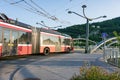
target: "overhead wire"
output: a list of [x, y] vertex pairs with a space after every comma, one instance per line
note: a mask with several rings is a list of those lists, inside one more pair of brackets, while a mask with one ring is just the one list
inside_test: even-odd
[[[33, 0], [30, 0], [30, 2], [26, 1], [26, 0], [19, 0], [19, 1], [15, 1], [14, 2], [12, 1], [12, 2], [8, 0], [3, 0], [12, 5], [14, 5], [24, 9], [30, 12], [49, 18], [49, 19], [52, 19], [52, 20], [62, 23], [62, 24], [66, 24], [67, 23], [67, 24], [70, 24], [70, 22], [66, 22], [64, 21], [63, 20], [61, 21], [56, 17], [55, 16], [52, 16], [46, 11], [43, 8], [36, 4]], [[25, 4], [23, 4], [23, 1]], [[30, 3], [31, 2], [31, 4]], [[32, 4], [34, 4], [32, 5]], [[33, 5], [35, 5], [33, 6]], [[38, 8], [40, 8], [38, 9]], [[36, 7], [35, 7], [36, 6]], [[40, 9], [40, 10], [39, 10]]]
[[23, 0], [25, 4], [26, 4], [32, 8], [32, 9], [45, 17], [50, 18], [49, 16], [40, 11], [36, 8], [27, 2], [28, 1]]
[[30, 0], [31, 2], [32, 3], [37, 7], [42, 10], [45, 14], [49, 15], [51, 19], [56, 20], [58, 20], [58, 18], [54, 16], [53, 16], [46, 11], [41, 7], [38, 5], [32, 0]]
[[17, 1], [10, 4], [17, 4], [25, 0], [19, 0], [21, 1]]
[[[27, 2], [25, 0], [24, 1], [27, 5], [31, 6], [34, 9], [39, 13], [46, 17], [52, 19], [52, 20], [58, 20], [58, 18], [56, 18], [55, 16], [52, 16], [44, 10], [41, 7], [42, 11], [44, 11], [44, 12], [42, 12], [36, 8], [32, 6], [32, 5]], [[39, 6], [35, 4], [35, 2], [31, 1], [33, 4], [40, 8], [40, 6]], [[45, 12], [45, 13], [44, 12]], [[46, 14], [47, 13], [47, 14]]]
[[32, 0], [30, 0], [32, 3], [40, 9], [46, 14], [50, 16], [49, 18], [53, 19], [51, 20], [57, 21], [63, 24], [65, 23], [70, 24], [70, 22], [66, 21], [67, 22], [59, 20], [57, 17], [51, 15], [46, 11], [38, 5]]
[[[41, 15], [42, 16], [46, 17], [55, 21], [55, 20], [58, 20], [58, 18], [55, 17], [55, 16], [52, 16], [50, 14], [48, 15], [48, 13], [45, 10], [43, 10], [43, 8], [41, 8], [42, 11], [38, 10], [38, 9], [26, 1], [24, 0], [16, 1], [16, 2], [12, 2], [13, 3], [9, 2], [10, 1], [4, 0], [10, 3], [11, 5], [16, 5], [19, 6], [19, 4], [20, 2], [24, 2], [25, 4], [28, 5], [29, 7], [24, 7], [25, 10]], [[35, 2], [31, 1], [35, 5], [40, 8], [37, 4], [35, 4]], [[23, 8], [23, 6], [20, 6], [21, 7]], [[44, 11], [43, 13], [42, 11]], [[44, 13], [44, 12], [46, 12]], [[47, 14], [46, 13], [47, 13]]]
[[[6, 0], [5, 0], [6, 2], [13, 5], [14, 3], [14, 5], [26, 10], [27, 11], [40, 15], [42, 15], [37, 13], [39, 12], [35, 12], [34, 9], [30, 8], [31, 7], [27, 8], [29, 6], [26, 7], [25, 5], [19, 4], [21, 5], [15, 4], [16, 2], [12, 3]], [[19, 2], [17, 2], [17, 3], [18, 3]]]
[[48, 14], [49, 16], [50, 14], [41, 7], [38, 5], [32, 0], [30, 0], [31, 2], [32, 3], [44, 12]]

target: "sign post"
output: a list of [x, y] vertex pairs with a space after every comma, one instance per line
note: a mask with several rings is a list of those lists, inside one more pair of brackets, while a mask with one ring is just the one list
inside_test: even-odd
[[106, 41], [105, 43], [106, 39], [107, 35], [108, 37], [107, 33], [102, 33], [102, 38], [104, 43], [103, 50], [103, 57], [105, 62], [107, 62], [106, 58], [106, 54], [105, 50], [106, 46]]

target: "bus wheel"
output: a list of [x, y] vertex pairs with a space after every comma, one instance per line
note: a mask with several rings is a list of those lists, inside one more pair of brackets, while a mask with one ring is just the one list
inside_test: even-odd
[[67, 48], [67, 51], [65, 52], [70, 53], [70, 48]]
[[48, 56], [46, 55], [49, 55], [50, 51], [50, 50], [47, 46], [45, 49], [44, 47], [44, 53], [43, 51], [44, 55]]

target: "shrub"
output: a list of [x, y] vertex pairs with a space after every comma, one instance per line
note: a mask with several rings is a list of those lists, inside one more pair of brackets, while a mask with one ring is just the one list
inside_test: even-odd
[[89, 67], [81, 67], [80, 70], [80, 74], [79, 75], [75, 75], [69, 80], [120, 80], [120, 74], [118, 72], [110, 73], [104, 70], [103, 68], [95, 66], [90, 66], [92, 67], [87, 68]]

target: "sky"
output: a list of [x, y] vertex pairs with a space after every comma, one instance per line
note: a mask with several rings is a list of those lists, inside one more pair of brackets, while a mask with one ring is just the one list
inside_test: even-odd
[[[91, 21], [90, 23], [96, 22], [100, 22], [102, 21], [111, 19], [116, 17], [120, 17], [120, 0], [0, 0], [0, 13], [2, 13], [6, 14], [9, 18], [16, 19], [17, 17], [18, 21], [29, 24], [30, 25], [38, 27], [43, 27], [43, 26], [39, 24], [35, 24], [38, 23], [36, 22], [41, 23], [41, 21], [44, 21], [44, 24], [47, 26], [52, 27], [63, 26], [60, 28], [64, 28], [73, 25], [81, 24], [85, 24], [87, 20], [75, 14], [68, 14], [68, 11], [73, 11], [81, 15], [83, 15], [83, 8], [80, 6], [84, 5], [88, 6], [85, 9], [85, 15], [89, 18], [95, 18], [97, 17], [106, 15], [108, 17], [106, 18], [102, 18], [95, 20]], [[35, 5], [30, 1], [32, 1], [37, 5]], [[53, 18], [56, 18], [56, 20], [53, 20]], [[34, 11], [37, 9], [37, 12]]]

